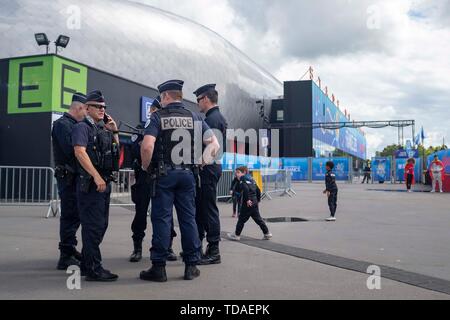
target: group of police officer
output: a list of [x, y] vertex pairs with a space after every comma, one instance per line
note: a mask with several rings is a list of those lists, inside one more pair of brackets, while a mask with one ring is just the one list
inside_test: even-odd
[[[205, 121], [201, 116], [186, 109], [183, 103], [183, 80], [170, 80], [158, 86], [160, 96], [154, 100], [151, 116], [145, 127], [143, 137], [134, 140], [134, 148], [136, 183], [132, 188], [132, 197], [136, 207], [136, 214], [132, 224], [134, 250], [130, 258], [131, 263], [142, 260], [142, 244], [147, 224], [147, 211], [151, 200], [151, 219], [153, 230], [151, 249], [152, 268], [140, 273], [140, 279], [148, 281], [167, 282], [166, 261], [178, 260], [172, 249], [173, 239], [176, 235], [173, 219], [173, 207], [175, 207], [181, 233], [182, 257], [185, 264], [184, 280], [192, 280], [200, 275], [197, 265], [217, 264], [221, 262], [219, 246], [220, 238], [220, 227], [219, 212], [216, 202], [216, 188], [222, 173], [220, 164], [215, 161], [222, 144], [217, 137], [226, 137], [227, 124], [217, 105], [218, 95], [214, 84], [205, 85], [194, 92], [200, 111], [206, 115]], [[80, 93], [74, 93], [70, 110], [54, 123], [52, 133], [56, 175], [61, 202], [60, 237], [59, 249], [61, 253], [57, 268], [63, 270], [73, 265], [79, 266], [86, 281], [108, 282], [117, 280], [118, 276], [103, 268], [100, 246], [108, 226], [111, 183], [114, 179], [113, 173], [119, 170], [119, 132], [116, 122], [105, 112], [107, 107], [103, 94], [99, 91], [93, 91], [86, 96]], [[80, 225], [83, 245], [81, 253], [76, 250], [77, 242], [76, 233]], [[201, 129], [200, 154], [197, 149], [196, 128]], [[190, 142], [185, 149], [179, 149], [179, 145], [187, 138]], [[208, 243], [204, 253], [202, 242], [206, 238]], [[182, 160], [173, 157], [176, 153]]]

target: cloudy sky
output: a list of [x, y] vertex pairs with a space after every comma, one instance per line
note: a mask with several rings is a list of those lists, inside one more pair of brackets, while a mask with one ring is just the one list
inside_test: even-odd
[[[191, 0], [187, 1], [171, 0], [134, 0], [181, 15], [206, 26], [224, 37], [282, 81], [300, 79], [309, 66], [313, 66], [315, 73], [340, 101], [341, 107], [349, 110], [353, 120], [377, 120], [416, 119], [418, 131], [423, 125], [427, 136], [426, 145], [441, 145], [444, 137], [450, 145], [450, 136], [450, 0], [302, 0]], [[397, 142], [397, 129], [371, 130], [367, 131], [369, 156], [386, 145]], [[407, 138], [412, 137], [409, 129], [404, 131]]]

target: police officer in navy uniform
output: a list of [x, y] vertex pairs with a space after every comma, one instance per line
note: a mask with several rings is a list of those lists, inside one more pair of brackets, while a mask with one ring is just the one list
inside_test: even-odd
[[80, 224], [80, 219], [77, 205], [76, 192], [75, 175], [77, 166], [71, 139], [73, 127], [86, 116], [86, 96], [81, 93], [75, 93], [72, 98], [72, 102], [69, 110], [59, 119], [54, 124], [52, 130], [52, 141], [55, 167], [55, 174], [57, 181], [58, 190], [61, 201], [60, 234], [59, 251], [60, 249], [60, 258], [57, 265], [57, 270], [65, 270], [72, 265], [79, 265], [81, 260], [81, 254], [76, 250], [77, 242], [76, 234]]
[[[131, 226], [134, 249], [130, 257], [130, 262], [138, 262], [142, 260], [142, 243], [145, 236], [145, 231], [147, 227], [147, 214], [152, 192], [152, 185], [150, 182], [148, 173], [142, 170], [141, 151], [141, 145], [144, 138], [143, 134], [138, 134], [132, 136], [133, 143], [132, 147], [133, 167], [135, 172], [136, 182], [131, 188], [132, 200], [135, 204], [135, 216]], [[171, 237], [171, 243], [169, 249], [168, 261], [176, 261], [177, 257], [172, 250], [172, 246], [173, 238], [177, 236], [172, 224]], [[153, 102], [149, 111], [153, 113], [161, 109], [160, 98], [159, 95]]]
[[75, 125], [72, 135], [72, 142], [78, 162], [77, 197], [82, 229], [82, 240], [83, 244], [81, 270], [87, 281], [95, 281], [106, 282], [118, 280], [118, 276], [103, 268], [100, 247], [108, 226], [109, 218], [109, 211], [112, 175], [114, 171], [118, 171], [119, 145], [118, 129], [114, 120], [105, 113], [106, 105], [104, 95], [99, 91], [93, 91], [87, 95], [87, 116], [85, 120]]
[[[204, 156], [206, 162], [211, 161], [220, 148], [216, 138], [207, 125], [199, 115], [193, 113], [185, 108], [182, 103], [183, 97], [182, 90], [184, 82], [180, 80], [170, 80], [158, 86], [161, 96], [162, 110], [153, 114], [147, 127], [141, 149], [143, 170], [156, 173], [155, 193], [152, 199], [151, 217], [153, 232], [151, 253], [152, 267], [147, 271], [142, 271], [140, 275], [141, 280], [160, 282], [167, 281], [165, 266], [170, 244], [170, 232], [173, 219], [172, 209], [175, 204], [182, 238], [183, 258], [185, 265], [184, 280], [192, 280], [200, 275], [200, 271], [196, 267], [200, 259], [201, 244], [198, 235], [198, 231], [195, 219], [195, 179], [196, 163], [202, 163], [202, 140], [204, 144], [210, 144], [211, 154]], [[203, 139], [195, 139], [198, 129], [201, 137], [203, 132]]]
[[[220, 234], [221, 229], [220, 224], [219, 211], [217, 205], [217, 186], [222, 174], [222, 167], [220, 163], [216, 162], [215, 164], [207, 165], [203, 167], [200, 174], [201, 186], [196, 198], [197, 210], [197, 216], [196, 216], [200, 239], [202, 242], [206, 235], [208, 245], [204, 255], [199, 265], [220, 264], [221, 260], [219, 247], [219, 243], [221, 239]], [[206, 115], [205, 121], [212, 130], [219, 136], [219, 132], [222, 137], [219, 141], [222, 145], [222, 150], [225, 150], [224, 143], [226, 137], [227, 123], [218, 106], [218, 95], [215, 84], [207, 84], [198, 89], [193, 93], [197, 96], [197, 100], [200, 111]]]

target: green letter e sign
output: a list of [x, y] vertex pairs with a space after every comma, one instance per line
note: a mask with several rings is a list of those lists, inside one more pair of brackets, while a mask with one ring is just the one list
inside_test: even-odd
[[56, 56], [40, 56], [28, 58], [11, 59], [9, 63], [8, 98], [8, 114], [33, 113], [63, 111], [67, 110], [71, 100], [71, 94], [78, 91], [85, 93], [87, 85], [87, 68], [83, 66]]

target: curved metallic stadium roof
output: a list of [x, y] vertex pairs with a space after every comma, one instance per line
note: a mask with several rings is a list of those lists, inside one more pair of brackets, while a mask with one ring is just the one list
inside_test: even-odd
[[[260, 67], [227, 41], [212, 31], [198, 24], [183, 18], [155, 8], [125, 0], [9, 0], [0, 2], [0, 58], [38, 54], [44, 52], [44, 47], [39, 48], [34, 39], [34, 33], [45, 32], [51, 41], [55, 40], [60, 33], [71, 37], [69, 45], [60, 55], [128, 79], [153, 87], [168, 79], [185, 79], [185, 94], [187, 99], [194, 100], [192, 93], [199, 86], [208, 83], [217, 83], [223, 112], [233, 127], [250, 128], [262, 127], [255, 100], [283, 95], [282, 83]], [[73, 29], [76, 23], [77, 9], [80, 14], [80, 29]]]

